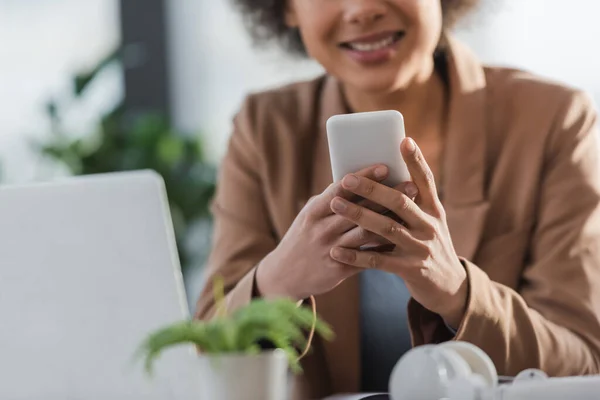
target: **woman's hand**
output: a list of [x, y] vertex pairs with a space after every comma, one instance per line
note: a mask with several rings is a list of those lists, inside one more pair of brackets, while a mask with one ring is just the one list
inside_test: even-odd
[[[330, 257], [331, 248], [337, 246], [356, 248], [369, 244], [383, 244], [387, 242], [377, 235], [358, 228], [356, 223], [335, 214], [331, 211], [330, 204], [335, 197], [350, 202], [357, 200], [357, 195], [344, 189], [340, 183], [330, 185], [322, 194], [312, 198], [301, 211], [280, 243], [259, 265], [256, 272], [256, 288], [262, 297], [288, 297], [298, 300], [329, 291], [349, 277], [361, 271], [358, 267], [351, 266], [334, 260]], [[378, 165], [362, 170], [354, 175], [375, 182], [383, 181], [389, 173], [386, 166]], [[379, 206], [364, 201], [359, 204], [367, 209], [382, 210]]]
[[404, 139], [401, 150], [419, 194], [414, 202], [401, 192], [383, 185], [365, 176], [349, 175], [342, 180], [342, 186], [346, 190], [380, 205], [390, 210], [402, 220], [402, 224], [338, 196], [331, 200], [331, 207], [334, 212], [368, 231], [379, 235], [396, 245], [392, 252], [386, 253], [363, 251], [352, 249], [347, 246], [334, 246], [331, 250], [331, 258], [339, 263], [361, 268], [375, 268], [399, 275], [405, 282], [413, 298], [429, 310], [438, 314], [452, 327], [457, 328], [463, 318], [468, 294], [468, 285], [466, 273], [453, 247], [445, 216], [445, 212], [438, 197], [433, 175], [420, 150], [412, 139]]

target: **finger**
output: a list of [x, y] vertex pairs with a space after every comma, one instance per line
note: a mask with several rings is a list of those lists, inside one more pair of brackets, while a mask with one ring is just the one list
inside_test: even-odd
[[[397, 221], [403, 223], [400, 217], [394, 214], [389, 212], [389, 208], [371, 200], [364, 198], [363, 200], [357, 203], [358, 204], [377, 213], [385, 215]], [[331, 232], [338, 234], [347, 232], [357, 226], [352, 222], [343, 218], [332, 218], [327, 224]], [[400, 192], [408, 193], [410, 198], [414, 200], [418, 192], [414, 183], [410, 182], [406, 182], [396, 186], [393, 190]]]
[[[356, 223], [350, 220], [339, 215], [334, 213], [334, 214], [327, 216], [322, 219], [323, 225], [328, 233], [336, 237], [343, 235], [351, 231], [357, 227]], [[383, 215], [396, 221], [404, 225], [404, 222], [391, 212], [377, 213]]]
[[[323, 225], [328, 232], [335, 236], [343, 235], [349, 232], [357, 227], [356, 223], [350, 220], [339, 215], [334, 213], [334, 214], [327, 216], [322, 219]], [[401, 224], [406, 224], [401, 219], [392, 212], [388, 211], [389, 212], [376, 213], [392, 219], [397, 222]]]
[[330, 252], [330, 257], [336, 261], [347, 265], [364, 269], [375, 269], [393, 273], [398, 273], [398, 271], [402, 269], [402, 260], [396, 256], [392, 256], [388, 254], [374, 251], [361, 251], [353, 249], [349, 249], [340, 247], [333, 247]]
[[389, 241], [374, 233], [368, 231], [363, 228], [355, 226], [354, 228], [343, 234], [337, 243], [337, 245], [341, 247], [352, 248], [358, 249], [362, 247], [367, 246], [370, 248], [376, 248], [383, 245], [388, 245], [391, 243]]
[[379, 214], [341, 198], [337, 197], [332, 202], [332, 210], [337, 214], [345, 218], [359, 226], [388, 240], [393, 243], [402, 247], [415, 243], [415, 240], [406, 227], [390, 218]]
[[[407, 195], [412, 200], [414, 200], [418, 194], [418, 189], [413, 182], [406, 182], [399, 184], [392, 188], [395, 190], [401, 192]], [[365, 198], [358, 203], [364, 207], [372, 210], [379, 213], [384, 213], [389, 210], [382, 205], [375, 202], [371, 200]]]
[[[351, 174], [345, 177], [342, 181], [342, 186], [347, 190], [352, 192], [373, 202], [381, 205], [395, 214], [410, 227], [417, 227], [425, 225], [427, 216], [408, 196], [401, 192], [369, 179]], [[411, 184], [408, 188], [412, 197], [417, 192], [412, 190], [415, 185]]]
[[[349, 199], [353, 199], [355, 196], [352, 192], [346, 191], [342, 186], [340, 181], [332, 184], [320, 195], [315, 198], [311, 205], [311, 214], [318, 219], [331, 214], [330, 202], [333, 198], [338, 197]], [[386, 165], [375, 165], [364, 169], [356, 173], [356, 176], [367, 177], [376, 181], [381, 181], [387, 178], [389, 170]]]
[[402, 155], [407, 165], [409, 171], [418, 189], [421, 202], [427, 207], [432, 207], [438, 202], [437, 191], [434, 176], [420, 149], [412, 138], [407, 138], [402, 142], [401, 149]]

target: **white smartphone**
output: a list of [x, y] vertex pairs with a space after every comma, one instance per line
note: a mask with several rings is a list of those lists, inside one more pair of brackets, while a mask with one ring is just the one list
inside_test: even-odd
[[411, 180], [409, 172], [400, 152], [400, 145], [405, 136], [404, 120], [400, 112], [392, 110], [336, 115], [329, 118], [326, 125], [333, 177], [335, 182], [340, 181], [347, 173], [353, 173], [370, 166], [377, 164], [385, 164], [389, 169], [389, 177], [381, 183], [392, 187], [404, 182]]

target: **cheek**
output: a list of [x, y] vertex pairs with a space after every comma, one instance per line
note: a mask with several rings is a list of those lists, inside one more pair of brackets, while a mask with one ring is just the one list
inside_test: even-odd
[[415, 16], [422, 41], [429, 44], [429, 47], [434, 47], [436, 46], [442, 32], [442, 12], [440, 0], [415, 0], [418, 5]]
[[421, 55], [424, 53], [432, 53], [437, 45], [442, 31], [442, 13], [441, 2], [446, 0], [390, 0], [393, 8], [408, 30], [407, 40], [410, 48], [409, 55]]
[[337, 16], [338, 10], [332, 6], [337, 2], [332, 2], [310, 1], [297, 2], [296, 12], [298, 24], [304, 45], [309, 55], [319, 61], [323, 58], [327, 59], [328, 55], [331, 51], [335, 44], [335, 36], [337, 24]]
[[327, 54], [328, 50], [327, 32], [314, 21], [310, 23], [302, 25], [300, 29], [302, 40], [306, 50], [310, 57], [315, 58], [318, 62], [325, 55]]

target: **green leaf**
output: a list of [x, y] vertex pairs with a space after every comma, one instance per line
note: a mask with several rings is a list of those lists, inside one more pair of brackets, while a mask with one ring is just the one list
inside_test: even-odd
[[[211, 354], [234, 353], [255, 354], [260, 351], [260, 343], [268, 341], [286, 353], [291, 370], [296, 373], [301, 372], [298, 350], [304, 349], [307, 343], [306, 333], [313, 325], [314, 317], [311, 310], [297, 306], [295, 302], [287, 299], [272, 300], [254, 299], [247, 305], [230, 314], [225, 313], [224, 285], [221, 278], [216, 278], [213, 287], [217, 311], [215, 319], [208, 321], [189, 321], [171, 325], [150, 335], [141, 349], [145, 357], [147, 370], [151, 371], [152, 363], [164, 349], [187, 341], [196, 345], [202, 352]], [[332, 339], [333, 333], [330, 326], [316, 316], [316, 332], [327, 340]]]
[[87, 72], [76, 75], [74, 79], [74, 90], [76, 95], [81, 95], [83, 92], [89, 85], [107, 66], [116, 61], [120, 59], [120, 49], [118, 48], [113, 50], [103, 57], [92, 70]]
[[184, 142], [173, 136], [168, 136], [166, 137], [162, 137], [158, 140], [157, 147], [157, 153], [160, 160], [164, 163], [168, 165], [172, 165], [182, 158], [184, 154]]
[[189, 321], [185, 321], [161, 329], [151, 334], [143, 343], [137, 351], [136, 358], [145, 357], [145, 368], [148, 373], [152, 374], [152, 365], [154, 361], [161, 353], [166, 348], [181, 344], [192, 343], [202, 347], [210, 347], [210, 338], [208, 334], [208, 325], [198, 324]]

